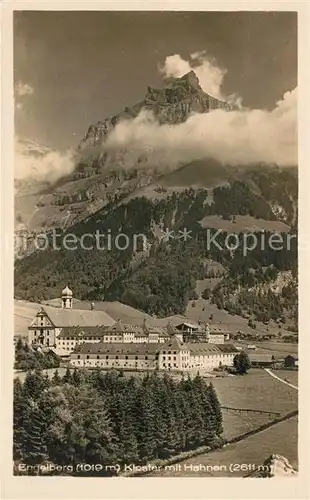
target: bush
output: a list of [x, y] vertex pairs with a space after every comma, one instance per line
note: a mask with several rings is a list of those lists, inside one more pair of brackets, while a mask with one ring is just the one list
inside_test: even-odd
[[247, 373], [247, 372], [251, 367], [251, 363], [248, 354], [244, 351], [242, 351], [234, 357], [234, 366], [235, 368], [237, 373], [243, 375]]

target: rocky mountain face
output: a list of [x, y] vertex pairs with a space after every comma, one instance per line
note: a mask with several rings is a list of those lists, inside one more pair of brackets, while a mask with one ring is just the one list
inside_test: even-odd
[[[149, 87], [143, 100], [135, 105], [125, 108], [121, 113], [90, 126], [78, 147], [75, 169], [71, 174], [65, 176], [52, 185], [47, 181], [37, 181], [33, 179], [15, 179], [15, 229], [21, 239], [33, 237], [42, 230], [46, 231], [58, 227], [69, 227], [94, 213], [135, 193], [140, 197], [147, 186], [153, 185], [153, 196], [158, 196], [158, 191], [166, 182], [166, 176], [157, 173], [156, 166], [146, 167], [141, 157], [133, 168], [128, 169], [122, 164], [124, 156], [122, 151], [107, 155], [97, 148], [120, 121], [136, 117], [143, 110], [151, 111], [159, 122], [177, 124], [185, 121], [192, 112], [204, 113], [217, 108], [230, 109], [230, 105], [214, 98], [203, 91], [195, 74], [192, 70], [181, 78], [172, 79], [166, 88], [156, 89]], [[37, 159], [52, 151], [29, 141], [20, 141], [23, 152]], [[207, 173], [209, 186], [217, 185], [227, 180], [227, 173], [218, 163], [215, 168], [210, 163], [211, 175]], [[16, 256], [22, 257], [25, 253], [23, 247], [19, 245], [17, 240]], [[182, 181], [183, 189], [192, 183], [187, 179], [186, 185]], [[34, 248], [28, 245], [29, 253]], [[194, 185], [197, 180], [194, 173]], [[168, 174], [166, 183], [170, 183]]]
[[203, 91], [199, 83], [199, 80], [194, 71], [191, 71], [182, 77], [173, 79], [168, 87], [161, 89], [156, 89], [149, 86], [144, 100], [130, 107], [126, 107], [121, 113], [90, 126], [79, 146], [82, 150], [86, 145], [96, 146], [100, 144], [120, 121], [137, 117], [142, 110], [151, 111], [154, 115], [160, 124], [176, 124], [185, 122], [191, 113], [205, 113], [215, 109], [232, 109], [230, 104], [214, 98]]

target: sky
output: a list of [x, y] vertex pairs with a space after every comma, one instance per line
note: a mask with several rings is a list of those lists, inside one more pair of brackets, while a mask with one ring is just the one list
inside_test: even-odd
[[18, 138], [26, 138], [59, 151], [77, 146], [91, 124], [120, 112], [126, 106], [142, 100], [149, 86], [156, 87], [164, 86], [164, 73], [162, 69], [168, 57], [175, 56], [182, 61], [189, 61], [191, 55], [204, 52], [215, 66], [223, 69], [222, 93], [227, 96], [234, 94], [241, 96], [243, 105], [250, 108], [266, 110], [274, 109], [285, 93], [297, 87], [297, 17], [296, 13], [240, 12], [81, 12], [15, 11], [14, 16], [14, 74], [15, 96], [15, 131]]

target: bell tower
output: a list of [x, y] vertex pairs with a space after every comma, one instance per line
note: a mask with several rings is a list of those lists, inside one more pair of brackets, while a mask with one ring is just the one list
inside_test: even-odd
[[67, 285], [62, 291], [62, 308], [64, 308], [68, 309], [72, 308], [73, 295], [72, 291]]

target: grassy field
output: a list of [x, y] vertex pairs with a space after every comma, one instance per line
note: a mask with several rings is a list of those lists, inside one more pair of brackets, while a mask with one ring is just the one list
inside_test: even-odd
[[248, 215], [236, 215], [234, 224], [231, 220], [224, 220], [221, 216], [215, 215], [205, 216], [200, 222], [201, 226], [205, 228], [209, 228], [220, 229], [224, 231], [233, 233], [261, 231], [262, 230], [273, 232], [288, 232], [291, 228], [286, 224], [276, 220], [270, 220], [258, 219]]
[[[222, 309], [223, 310], [218, 309], [216, 305], [211, 303], [210, 300], [199, 298], [197, 300], [189, 302], [184, 315], [189, 319], [196, 321], [201, 321], [208, 322], [211, 326], [215, 326], [232, 333], [236, 333], [237, 331], [241, 331], [247, 334], [253, 334], [253, 332], [260, 335], [277, 334], [279, 333], [279, 326], [271, 323], [268, 326], [257, 320], [255, 332], [248, 324], [248, 319], [242, 317], [237, 315], [233, 315]], [[208, 287], [212, 289], [218, 282], [218, 278], [213, 278], [206, 281]], [[283, 327], [281, 332], [286, 334], [290, 333]], [[201, 292], [202, 287], [199, 283], [199, 292]], [[209, 319], [212, 314], [212, 320]]]
[[33, 303], [26, 301], [18, 300], [14, 300], [14, 335], [27, 335], [28, 331], [28, 327], [31, 321], [42, 305], [37, 303]]
[[278, 355], [298, 354], [298, 345], [297, 343], [291, 344], [292, 343], [278, 342], [261, 342], [256, 344], [258, 348], [265, 351], [266, 352], [270, 352], [272, 351]]
[[298, 387], [298, 371], [292, 370], [272, 370], [273, 373], [280, 378], [285, 379], [290, 383]]
[[[179, 471], [164, 470], [156, 474], [156, 476], [179, 476], [196, 477], [201, 476], [234, 477], [242, 477], [246, 473], [238, 471], [231, 472], [229, 469], [230, 464], [253, 464], [258, 467], [273, 453], [285, 456], [289, 461], [293, 468], [298, 469], [298, 464], [297, 460], [298, 454], [298, 420], [296, 416], [286, 421], [281, 422], [272, 427], [247, 438], [245, 440], [227, 446], [223, 449], [197, 456], [180, 463], [181, 466]], [[217, 472], [199, 471], [199, 466], [213, 466], [220, 465], [227, 469]], [[197, 466], [198, 472], [188, 470], [188, 466]]]
[[[212, 382], [217, 392], [221, 405], [236, 408], [243, 408], [260, 410], [273, 412], [277, 412], [284, 415], [298, 408], [298, 391], [276, 380], [263, 370], [257, 369], [251, 369], [247, 375], [212, 379]], [[240, 412], [235, 412], [227, 410], [223, 410], [224, 428], [224, 435], [228, 440], [240, 434], [257, 428], [261, 425], [275, 419], [275, 416], [266, 414]], [[276, 375], [281, 378], [283, 372], [275, 371]]]

